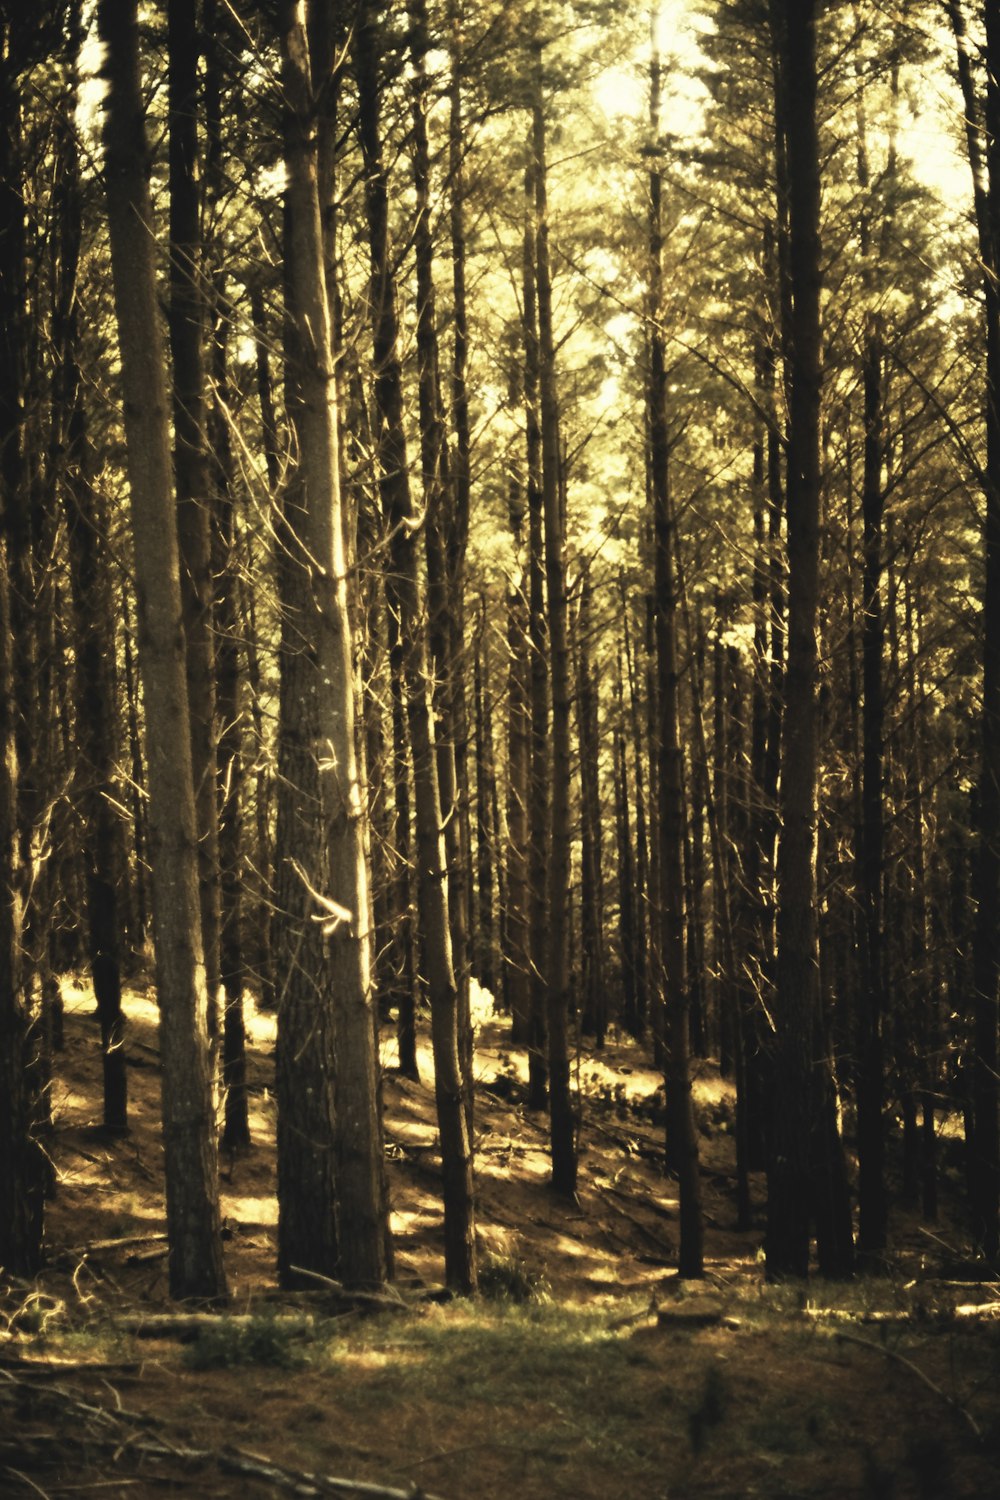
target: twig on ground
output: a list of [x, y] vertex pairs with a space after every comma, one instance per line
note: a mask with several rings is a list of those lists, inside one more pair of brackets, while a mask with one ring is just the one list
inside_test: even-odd
[[388, 1289], [382, 1292], [375, 1293], [349, 1288], [343, 1284], [318, 1272], [296, 1266], [290, 1266], [289, 1269], [292, 1274], [301, 1276], [333, 1292], [347, 1300], [358, 1301], [372, 1305], [387, 1306], [399, 1309], [405, 1307], [404, 1299], [393, 1289]]
[[972, 1414], [955, 1399], [934, 1382], [919, 1366], [905, 1356], [885, 1345], [881, 1345], [840, 1329], [834, 1329], [834, 1337], [882, 1354], [887, 1358], [900, 1364], [918, 1378], [930, 1391], [936, 1395], [965, 1422], [978, 1440], [982, 1440], [983, 1433]]

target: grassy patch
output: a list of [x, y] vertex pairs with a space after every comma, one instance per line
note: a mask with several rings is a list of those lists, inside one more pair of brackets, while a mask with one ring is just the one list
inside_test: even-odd
[[304, 1319], [301, 1326], [265, 1316], [238, 1321], [223, 1317], [200, 1331], [197, 1338], [184, 1349], [183, 1360], [188, 1367], [198, 1370], [224, 1369], [242, 1366], [265, 1366], [283, 1369], [297, 1368], [305, 1363], [306, 1358], [302, 1343], [304, 1338], [312, 1335], [312, 1327]]

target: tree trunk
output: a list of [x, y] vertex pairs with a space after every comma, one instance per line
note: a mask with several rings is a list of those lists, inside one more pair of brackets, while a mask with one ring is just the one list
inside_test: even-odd
[[976, 918], [973, 947], [974, 1027], [973, 1076], [973, 1131], [969, 1161], [974, 1235], [986, 1258], [993, 1260], [1000, 1254], [1000, 1120], [998, 1116], [998, 984], [1000, 980], [1000, 287], [997, 280], [1000, 254], [1000, 11], [998, 0], [985, 0], [986, 49], [983, 60], [986, 78], [985, 105], [978, 104], [961, 0], [948, 0], [947, 7], [956, 38], [959, 74], [965, 106], [967, 140], [973, 179], [980, 260], [983, 268], [986, 350], [985, 585], [983, 616], [982, 760], [978, 788], [978, 852], [974, 875]]
[[[375, 1032], [370, 977], [370, 917], [354, 722], [354, 678], [339, 479], [339, 456], [330, 326], [326, 292], [313, 115], [315, 106], [306, 33], [304, 0], [285, 0], [281, 13], [282, 78], [288, 113], [286, 120], [287, 213], [286, 274], [295, 333], [292, 348], [299, 458], [295, 503], [286, 509], [286, 578], [291, 588], [285, 604], [303, 633], [299, 649], [307, 665], [305, 688], [315, 703], [313, 724], [317, 736], [307, 750], [317, 759], [320, 835], [325, 854], [316, 871], [297, 869], [299, 879], [315, 883], [311, 893], [324, 920], [329, 1000], [319, 995], [312, 1008], [329, 1006], [336, 1082], [334, 1130], [337, 1237], [341, 1279], [353, 1286], [379, 1287], [386, 1276], [382, 1147], [377, 1108]], [[288, 845], [281, 852], [294, 864], [298, 853]]]
[[42, 1262], [45, 1164], [39, 1139], [39, 1122], [35, 1084], [40, 1036], [23, 978], [21, 953], [24, 870], [18, 852], [18, 801], [13, 670], [14, 658], [8, 576], [8, 536], [12, 511], [22, 504], [27, 479], [23, 433], [25, 384], [23, 287], [24, 283], [24, 218], [18, 85], [5, 24], [0, 31], [0, 366], [0, 503], [4, 536], [0, 537], [0, 1071], [0, 1263], [16, 1276], [33, 1277]]
[[77, 159], [66, 122], [59, 175], [62, 282], [58, 290], [54, 337], [60, 360], [57, 403], [66, 425], [64, 493], [68, 559], [75, 631], [75, 708], [77, 731], [76, 801], [83, 828], [88, 950], [101, 1036], [104, 1127], [115, 1135], [128, 1130], [125, 1018], [121, 1007], [121, 942], [120, 891], [125, 871], [125, 846], [117, 805], [123, 800], [117, 774], [120, 722], [115, 680], [115, 620], [107, 514], [93, 482], [93, 460], [82, 376], [77, 288], [82, 212]]
[[[507, 583], [507, 789], [506, 900], [503, 928], [504, 991], [512, 1017], [512, 1040], [515, 1045], [529, 1046], [531, 1017], [530, 1010], [529, 831], [531, 740], [531, 654], [529, 634], [529, 610], [526, 577], [529, 564], [524, 544], [525, 490], [516, 470], [509, 481], [508, 508], [515, 555], [514, 573]], [[512, 374], [510, 395], [512, 409], [516, 409], [520, 386], [517, 376]], [[512, 358], [512, 371], [516, 369], [516, 358]]]
[[807, 1275], [809, 1263], [810, 1209], [829, 1235], [839, 1212], [836, 1185], [839, 1144], [829, 1113], [832, 1089], [823, 1037], [816, 924], [817, 623], [820, 501], [820, 408], [822, 376], [820, 306], [820, 165], [816, 107], [816, 0], [771, 0], [771, 23], [777, 61], [776, 121], [778, 137], [787, 152], [790, 303], [783, 328], [789, 400], [787, 503], [788, 529], [788, 634], [781, 764], [773, 1110], [768, 1181], [767, 1275]]
[[180, 577], [186, 657], [192, 764], [198, 824], [199, 897], [209, 1004], [209, 1034], [214, 1047], [218, 1031], [220, 893], [219, 889], [215, 676], [205, 403], [204, 350], [205, 305], [201, 235], [201, 201], [197, 122], [198, 118], [199, 0], [168, 0], [168, 58], [170, 219], [170, 293], [168, 322], [173, 371], [174, 466], [181, 565]]
[[375, 357], [375, 391], [380, 423], [379, 484], [389, 537], [386, 605], [398, 628], [408, 726], [413, 762], [418, 903], [423, 962], [430, 1000], [437, 1112], [441, 1144], [445, 1228], [445, 1272], [448, 1285], [466, 1293], [475, 1289], [476, 1273], [472, 1151], [465, 1100], [466, 1083], [459, 1056], [458, 993], [452, 955], [442, 819], [428, 669], [422, 626], [422, 606], [415, 520], [411, 501], [404, 424], [397, 309], [389, 255], [387, 178], [382, 156], [380, 124], [378, 7], [370, 0], [364, 0], [354, 35], [354, 59], [359, 98], [359, 130], [366, 172], [365, 199], [371, 257], [370, 313]]
[[469, 931], [470, 893], [470, 852], [467, 766], [460, 772], [466, 736], [461, 660], [463, 649], [464, 534], [459, 546], [460, 558], [454, 556], [457, 534], [463, 530], [449, 467], [442, 403], [431, 224], [430, 154], [427, 127], [429, 100], [426, 55], [430, 45], [425, 0], [409, 0], [410, 40], [413, 69], [413, 158], [416, 199], [414, 238], [417, 280], [417, 351], [421, 465], [423, 483], [427, 569], [428, 642], [434, 671], [432, 692], [438, 782], [444, 828], [452, 960], [458, 992], [459, 1054], [465, 1080], [465, 1102], [472, 1130], [472, 1033], [469, 1009], [470, 950]]
[[[683, 848], [684, 844], [683, 759], [680, 741], [676, 630], [678, 596], [674, 558], [674, 523], [669, 485], [670, 443], [667, 422], [667, 384], [663, 324], [661, 174], [656, 166], [650, 173], [649, 338], [648, 412], [650, 481], [655, 539], [655, 636], [658, 721], [658, 814], [661, 952], [664, 982], [666, 1060], [667, 1150], [678, 1174], [680, 1205], [679, 1275], [699, 1278], [703, 1273], [703, 1229], [701, 1213], [698, 1139], [694, 1121], [689, 1058], [689, 1003], [685, 958]], [[655, 46], [651, 62], [651, 124], [656, 136], [660, 127], [660, 62]]]
[[196, 825], [186, 689], [176, 523], [172, 483], [165, 351], [159, 330], [152, 215], [147, 175], [135, 0], [101, 0], [98, 12], [100, 33], [107, 50], [108, 91], [105, 120], [106, 188], [113, 277], [118, 322], [139, 610], [140, 662], [145, 694], [150, 836], [160, 1034], [170, 1287], [174, 1297], [223, 1298], [227, 1292], [222, 1260], [215, 1134], [210, 1082], [207, 987], [200, 938]]
[[530, 961], [529, 980], [531, 1025], [528, 1053], [528, 1109], [544, 1110], [548, 1098], [546, 993], [544, 979], [548, 948], [548, 921], [546, 875], [548, 859], [550, 780], [549, 751], [549, 660], [545, 590], [542, 474], [542, 444], [539, 399], [540, 362], [537, 305], [534, 155], [530, 147], [525, 179], [525, 227], [524, 231], [522, 329], [524, 345], [524, 406], [525, 410], [529, 569], [528, 608], [530, 655], [530, 758], [528, 824], [529, 833], [528, 864]]
[[[236, 398], [227, 367], [232, 310], [226, 296], [226, 272], [215, 263], [210, 270], [210, 367], [212, 398], [207, 415], [211, 521], [212, 574], [215, 581], [215, 689], [219, 726], [216, 779], [219, 790], [218, 822], [220, 979], [223, 1003], [222, 1031], [223, 1145], [230, 1153], [250, 1145], [246, 1067], [246, 1034], [243, 1007], [245, 969], [242, 934], [244, 867], [242, 824], [244, 777], [242, 684], [239, 647], [238, 563], [233, 500], [234, 463], [230, 426]], [[206, 49], [205, 70], [206, 120], [206, 203], [216, 213], [224, 185], [222, 123], [223, 59], [218, 37], [220, 18], [215, 0], [204, 0]], [[215, 245], [209, 246], [209, 260], [217, 260]]]
[[546, 129], [541, 90], [541, 48], [535, 57], [535, 90], [532, 109], [532, 142], [535, 207], [535, 257], [539, 343], [539, 382], [542, 458], [542, 500], [551, 697], [551, 788], [547, 877], [548, 917], [544, 974], [548, 1039], [549, 1101], [553, 1191], [568, 1198], [575, 1196], [577, 1169], [574, 1113], [571, 1094], [568, 1020], [570, 979], [568, 894], [570, 889], [571, 791], [570, 723], [572, 692], [569, 657], [568, 612], [564, 554], [565, 528], [561, 502], [559, 425], [548, 235]]

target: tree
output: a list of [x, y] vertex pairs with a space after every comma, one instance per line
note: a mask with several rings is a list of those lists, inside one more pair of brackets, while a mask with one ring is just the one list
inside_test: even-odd
[[441, 804], [426, 648], [422, 620], [423, 605], [417, 548], [418, 534], [411, 500], [403, 410], [398, 319], [388, 239], [388, 190], [381, 143], [379, 61], [381, 38], [377, 5], [364, 3], [355, 31], [353, 52], [359, 104], [358, 126], [365, 168], [365, 201], [371, 268], [369, 300], [375, 371], [375, 395], [379, 421], [379, 485], [388, 537], [387, 607], [397, 629], [413, 768], [418, 907], [423, 962], [430, 1002], [436, 1101], [441, 1142], [445, 1230], [445, 1272], [449, 1286], [472, 1292], [476, 1284], [472, 1151], [465, 1099], [467, 1084], [459, 1057], [458, 990], [452, 955]]
[[971, 1194], [976, 1237], [985, 1255], [994, 1260], [1000, 1251], [1000, 1123], [997, 1086], [1000, 965], [1000, 648], [1000, 288], [996, 279], [1000, 262], [1000, 81], [1000, 4], [989, 0], [983, 6], [985, 98], [978, 97], [968, 44], [965, 11], [960, 0], [949, 0], [947, 9], [956, 40], [959, 76], [965, 109], [966, 139], [973, 179], [975, 219], [983, 281], [983, 319], [985, 327], [985, 466], [981, 472], [985, 504], [985, 593], [983, 611], [983, 694], [981, 766], [978, 789], [978, 850], [975, 878], [976, 918], [973, 969], [974, 996], [973, 1129], [971, 1144]]
[[[676, 628], [678, 593], [676, 577], [674, 520], [669, 482], [670, 446], [667, 411], [667, 384], [662, 283], [662, 181], [655, 163], [650, 172], [649, 261], [649, 365], [648, 384], [649, 472], [655, 542], [655, 635], [658, 720], [657, 727], [660, 926], [666, 1020], [667, 1159], [678, 1172], [681, 1204], [680, 1275], [698, 1277], [703, 1271], [698, 1142], [693, 1118], [689, 1061], [689, 1001], [685, 960], [683, 851], [684, 847], [683, 759], [680, 744]], [[654, 42], [651, 70], [650, 113], [655, 151], [659, 148], [660, 114], [660, 61]]]
[[810, 1220], [816, 1214], [829, 1269], [850, 1270], [851, 1232], [844, 1233], [837, 1141], [828, 1119], [831, 1102], [820, 1002], [816, 917], [817, 625], [820, 503], [820, 423], [822, 376], [820, 217], [820, 159], [817, 122], [817, 0], [772, 0], [770, 18], [776, 62], [775, 128], [787, 158], [787, 202], [789, 303], [785, 339], [789, 411], [787, 485], [788, 626], [781, 766], [774, 1058], [775, 1088], [768, 1179], [767, 1269], [770, 1277], [808, 1274]]
[[[318, 186], [316, 138], [312, 123], [316, 96], [307, 35], [305, 0], [288, 0], [280, 14], [283, 89], [286, 105], [286, 215], [287, 365], [298, 451], [295, 484], [285, 498], [282, 565], [284, 622], [282, 729], [287, 752], [306, 762], [315, 805], [291, 816], [310, 822], [307, 847], [283, 844], [283, 860], [306, 893], [297, 900], [298, 931], [322, 918], [326, 950], [319, 970], [301, 970], [293, 1004], [279, 1006], [283, 1084], [278, 1102], [296, 1111], [284, 1140], [281, 1204], [290, 1224], [282, 1242], [283, 1276], [293, 1283], [299, 1270], [338, 1271], [347, 1284], [378, 1287], [386, 1278], [386, 1231], [381, 1139], [377, 1111], [375, 1036], [370, 970], [370, 920], [361, 795], [354, 724], [354, 676], [340, 492], [336, 399]], [[317, 1069], [314, 1101], [292, 1101], [301, 1084], [302, 1052], [312, 1051]], [[328, 1222], [333, 1203], [309, 1204], [307, 1195], [317, 1187], [336, 1200], [335, 1262], [328, 1228], [314, 1238], [310, 1225]], [[321, 1158], [330, 1107], [331, 1069], [336, 1082], [332, 1129], [334, 1172]]]
[[194, 791], [189, 739], [177, 539], [171, 466], [165, 350], [159, 330], [152, 209], [149, 197], [135, 0], [101, 0], [97, 18], [106, 53], [107, 99], [104, 137], [108, 225], [118, 326], [139, 615], [140, 663], [144, 687], [157, 993], [159, 1005], [170, 1288], [175, 1297], [225, 1298], [226, 1284], [222, 1258], [215, 1133], [209, 1071], [208, 998], [201, 940]]

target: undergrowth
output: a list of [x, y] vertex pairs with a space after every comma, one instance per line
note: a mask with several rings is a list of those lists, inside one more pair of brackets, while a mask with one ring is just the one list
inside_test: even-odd
[[198, 1370], [222, 1369], [243, 1366], [266, 1366], [287, 1369], [299, 1368], [307, 1361], [302, 1341], [312, 1335], [312, 1327], [304, 1320], [300, 1323], [277, 1322], [275, 1318], [263, 1315], [238, 1321], [224, 1317], [200, 1330], [196, 1339], [184, 1349], [182, 1359], [188, 1367]]

